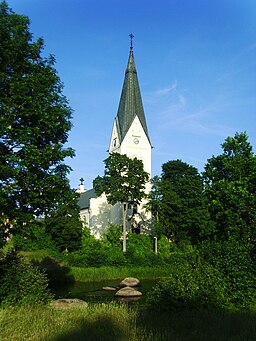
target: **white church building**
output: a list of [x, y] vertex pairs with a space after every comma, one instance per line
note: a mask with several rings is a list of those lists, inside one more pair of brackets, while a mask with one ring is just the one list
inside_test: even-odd
[[[151, 176], [151, 153], [152, 147], [149, 136], [143, 106], [135, 63], [132, 42], [133, 35], [130, 35], [131, 39], [131, 43], [129, 57], [127, 66], [119, 105], [116, 117], [114, 119], [113, 127], [109, 147], [109, 153], [116, 153], [125, 154], [131, 158], [136, 157], [143, 161], [144, 169]], [[95, 236], [99, 237], [105, 232], [110, 224], [122, 224], [122, 218], [121, 205], [117, 203], [113, 206], [107, 203], [106, 197], [104, 194], [98, 197], [93, 189], [85, 190], [82, 181], [77, 191], [80, 195], [79, 202], [81, 219], [85, 222]], [[131, 207], [128, 211], [128, 230], [132, 228], [137, 233], [142, 232], [146, 232], [150, 229], [151, 221], [151, 214], [145, 210], [144, 206], [145, 202], [142, 202], [139, 207]], [[146, 192], [150, 191], [150, 183], [146, 187]]]

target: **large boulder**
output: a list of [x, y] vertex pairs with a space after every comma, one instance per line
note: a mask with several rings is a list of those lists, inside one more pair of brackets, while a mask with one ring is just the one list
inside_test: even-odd
[[74, 298], [66, 299], [68, 298], [64, 298], [62, 299], [58, 299], [51, 302], [51, 306], [58, 309], [66, 308], [77, 307], [82, 307], [86, 308], [88, 305], [88, 303], [80, 299]]
[[121, 281], [120, 286], [120, 287], [124, 287], [128, 286], [131, 287], [135, 287], [140, 286], [140, 281], [136, 278], [132, 277], [129, 277], [125, 278], [125, 279]]
[[115, 296], [120, 297], [137, 297], [142, 296], [142, 293], [139, 291], [131, 287], [127, 286], [123, 288], [122, 288], [116, 292]]

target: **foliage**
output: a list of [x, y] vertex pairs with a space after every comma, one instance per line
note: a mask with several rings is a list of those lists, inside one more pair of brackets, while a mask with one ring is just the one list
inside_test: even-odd
[[15, 14], [5, 2], [0, 2], [0, 9], [0, 156], [0, 219], [1, 229], [7, 220], [18, 229], [23, 229], [30, 223], [34, 216], [40, 216], [49, 212], [57, 207], [59, 199], [64, 197], [69, 189], [69, 183], [66, 175], [71, 169], [62, 162], [67, 157], [71, 157], [75, 154], [72, 149], [63, 147], [67, 141], [68, 133], [71, 128], [71, 110], [62, 91], [63, 86], [54, 67], [55, 61], [53, 56], [46, 58], [42, 56], [44, 45], [42, 38], [33, 43], [32, 36], [29, 30], [29, 19], [22, 15]]
[[48, 283], [46, 275], [35, 268], [26, 264], [19, 254], [14, 250], [10, 250], [5, 256], [1, 253], [0, 258], [0, 305], [3, 306], [8, 305], [39, 304], [48, 302], [52, 297], [48, 289], [47, 290]]
[[256, 268], [250, 256], [250, 246], [234, 240], [230, 241], [206, 241], [199, 246], [199, 251], [204, 260], [222, 273], [225, 278], [227, 285], [227, 295], [230, 301], [234, 306], [242, 308], [247, 308], [252, 305], [256, 298], [256, 283], [255, 285]]
[[128, 204], [139, 204], [145, 196], [145, 186], [149, 178], [149, 174], [144, 171], [143, 162], [135, 157], [132, 159], [125, 154], [113, 153], [104, 161], [105, 165], [104, 177], [98, 176], [93, 182], [93, 186], [98, 196], [105, 192], [108, 203], [113, 205], [119, 202], [122, 204], [123, 226], [123, 252], [126, 253], [126, 219], [128, 207]]
[[46, 229], [47, 232], [51, 237], [60, 252], [67, 251], [71, 252], [79, 250], [81, 248], [82, 230], [82, 223], [80, 217], [77, 196], [74, 191], [70, 191], [62, 201], [57, 209], [49, 214], [45, 219]]
[[[108, 237], [105, 236], [100, 239], [96, 239], [90, 232], [90, 228], [83, 228], [82, 246], [80, 251], [67, 254], [66, 259], [70, 265], [74, 266], [87, 267], [98, 267], [106, 265], [122, 265], [126, 262], [121, 248], [121, 244], [119, 240], [119, 246], [116, 242], [110, 235], [111, 233], [106, 234]], [[108, 239], [108, 238], [113, 239], [113, 244]]]
[[123, 226], [119, 225], [110, 224], [106, 232], [103, 236], [103, 238], [110, 242], [112, 246], [120, 246], [121, 244], [122, 227]]
[[129, 233], [127, 238], [129, 242], [128, 242], [127, 246], [126, 259], [127, 259], [129, 263], [133, 264], [142, 265], [148, 265], [154, 263], [156, 257], [153, 251], [153, 238], [149, 235], [145, 234], [141, 234], [137, 235], [138, 234]]
[[80, 251], [68, 253], [65, 258], [69, 265], [73, 266], [84, 267], [118, 266], [125, 266], [123, 265], [131, 266], [135, 265], [144, 266], [149, 266], [153, 264], [158, 265], [166, 265], [171, 262], [170, 243], [165, 237], [159, 239], [158, 255], [154, 254], [154, 241], [151, 235], [143, 234], [138, 235], [129, 232], [127, 236], [128, 242], [127, 247], [127, 251], [124, 256], [122, 250], [122, 246], [120, 238], [120, 234], [121, 226], [117, 225], [110, 225], [108, 231], [100, 239], [96, 239], [90, 232], [89, 228], [83, 228], [82, 247]]
[[255, 245], [256, 233], [256, 159], [246, 133], [236, 133], [234, 137], [228, 137], [222, 145], [223, 153], [218, 156], [213, 156], [207, 163], [203, 174], [205, 183], [205, 189], [209, 207], [211, 218], [215, 223], [215, 238], [223, 240], [235, 239], [247, 243]]
[[146, 182], [149, 180], [149, 176], [147, 172], [144, 171], [142, 161], [136, 158], [131, 159], [127, 155], [123, 154], [116, 153], [112, 153], [105, 161], [104, 159], [105, 167], [104, 176], [102, 177], [98, 176], [93, 182], [93, 186], [98, 196], [104, 192], [106, 194], [108, 202], [113, 205], [118, 202], [124, 203], [138, 203], [142, 200], [145, 195], [144, 191]]
[[12, 242], [15, 248], [15, 249], [23, 251], [41, 250], [45, 249], [52, 250], [52, 251], [56, 250], [56, 246], [50, 235], [46, 233], [45, 224], [43, 220], [35, 220], [27, 226], [27, 228], [22, 230], [17, 234], [12, 237]]
[[188, 242], [195, 244], [207, 236], [210, 232], [212, 227], [207, 209], [203, 192], [203, 184], [202, 179], [196, 168], [185, 163], [179, 160], [170, 161], [162, 165], [162, 173], [161, 178], [157, 177], [153, 178], [153, 183], [150, 203], [150, 207], [154, 216], [155, 234], [158, 236], [165, 235], [177, 243]]
[[212, 309], [218, 309], [226, 307], [228, 302], [226, 292], [226, 284], [224, 276], [219, 271], [209, 264], [204, 261], [198, 254], [190, 254], [188, 258], [181, 254], [180, 264], [172, 274], [166, 279], [160, 281], [148, 295], [147, 301], [150, 306], [155, 309], [171, 311], [191, 310]]

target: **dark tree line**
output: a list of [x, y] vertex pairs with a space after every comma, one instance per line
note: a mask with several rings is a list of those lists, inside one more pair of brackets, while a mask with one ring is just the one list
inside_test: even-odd
[[205, 239], [226, 240], [234, 240], [254, 245], [255, 241], [256, 224], [256, 159], [246, 133], [237, 134], [233, 137], [228, 137], [222, 145], [223, 153], [218, 156], [213, 156], [208, 160], [204, 171], [201, 176], [196, 168], [185, 163], [180, 160], [172, 161], [163, 164], [161, 176], [153, 178], [152, 190], [150, 204], [154, 217], [155, 231], [156, 235], [164, 234], [173, 241], [178, 243], [186, 241], [195, 244]]

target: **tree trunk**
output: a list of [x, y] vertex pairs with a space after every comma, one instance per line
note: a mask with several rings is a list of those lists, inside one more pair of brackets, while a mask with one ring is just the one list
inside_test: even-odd
[[126, 253], [126, 223], [127, 207], [127, 203], [122, 203], [122, 207], [123, 223], [123, 253]]

